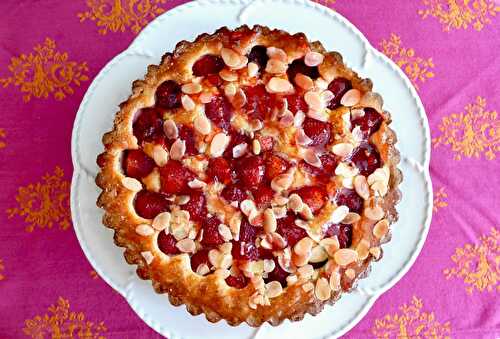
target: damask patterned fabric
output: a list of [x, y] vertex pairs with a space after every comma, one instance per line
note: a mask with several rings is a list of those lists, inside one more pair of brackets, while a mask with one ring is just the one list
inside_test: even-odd
[[[133, 312], [122, 298], [101, 280], [84, 257], [73, 232], [69, 210], [69, 181], [71, 176], [70, 139], [73, 121], [79, 104], [91, 80], [112, 57], [127, 47], [134, 37], [150, 20], [181, 2], [162, 0], [58, 0], [30, 1], [4, 0], [0, 3], [0, 188], [0, 338], [159, 338]], [[320, 2], [344, 15], [360, 29], [374, 45], [398, 64], [417, 88], [428, 113], [432, 137], [431, 173], [434, 186], [434, 214], [429, 236], [421, 254], [408, 274], [393, 288], [382, 296], [363, 320], [344, 337], [353, 338], [500, 338], [500, 118], [498, 114], [500, 107], [500, 1], [488, 0], [330, 0]]]

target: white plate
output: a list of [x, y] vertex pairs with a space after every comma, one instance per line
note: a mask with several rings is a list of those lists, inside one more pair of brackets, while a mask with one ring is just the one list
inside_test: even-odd
[[[74, 168], [71, 196], [71, 208], [74, 228], [82, 248], [93, 267], [106, 282], [127, 299], [134, 311], [150, 326], [158, 332], [170, 338], [195, 338], [202, 334], [204, 338], [247, 338], [251, 337], [282, 338], [290, 337], [309, 338], [337, 337], [348, 331], [366, 314], [378, 296], [390, 288], [408, 271], [421, 249], [429, 228], [432, 208], [432, 189], [428, 170], [430, 151], [430, 135], [426, 115], [419, 97], [407, 78], [395, 64], [371, 46], [363, 35], [341, 15], [324, 7], [308, 1], [281, 0], [277, 1], [212, 0], [187, 3], [169, 11], [156, 19], [142, 31], [129, 48], [109, 62], [91, 84], [81, 104], [75, 121], [72, 138], [72, 156]], [[391, 112], [394, 121], [392, 125], [399, 137], [398, 147], [402, 155], [401, 168], [405, 177], [402, 185], [403, 199], [399, 205], [400, 219], [393, 227], [393, 240], [384, 246], [384, 257], [380, 263], [375, 263], [368, 278], [361, 281], [355, 292], [343, 296], [334, 306], [328, 306], [316, 318], [308, 315], [299, 323], [285, 322], [276, 329], [267, 324], [255, 330], [247, 325], [231, 327], [224, 322], [210, 324], [202, 315], [195, 317], [189, 315], [183, 306], [177, 308], [170, 305], [166, 297], [154, 293], [150, 281], [142, 281], [135, 275], [135, 268], [125, 263], [122, 249], [113, 245], [112, 232], [101, 225], [102, 212], [94, 205], [100, 191], [93, 182], [98, 169], [95, 163], [96, 156], [102, 152], [101, 135], [110, 130], [117, 105], [129, 96], [132, 81], [143, 77], [148, 64], [158, 64], [162, 54], [173, 49], [177, 41], [194, 39], [201, 32], [212, 32], [220, 26], [236, 27], [242, 24], [261, 24], [294, 32], [305, 32], [310, 39], [320, 40], [328, 50], [337, 50], [342, 54], [347, 64], [361, 75], [372, 79], [378, 92], [384, 97], [386, 109]]]

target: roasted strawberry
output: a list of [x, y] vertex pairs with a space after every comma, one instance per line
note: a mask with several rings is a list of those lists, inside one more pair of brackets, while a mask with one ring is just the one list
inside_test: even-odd
[[157, 239], [157, 243], [160, 250], [164, 253], [170, 255], [179, 254], [180, 252], [178, 248], [176, 246], [177, 241], [173, 235], [171, 234], [166, 234], [165, 231], [161, 231], [163, 232], [160, 232]]
[[207, 76], [211, 74], [215, 74], [220, 72], [225, 66], [223, 59], [219, 56], [213, 55], [205, 55], [200, 58], [194, 63], [192, 68], [194, 76]]
[[238, 184], [230, 184], [226, 186], [225, 186], [221, 193], [221, 195], [226, 201], [231, 202], [236, 201], [239, 203], [244, 200], [248, 198], [248, 194], [244, 188], [243, 188]]
[[215, 246], [224, 243], [224, 240], [220, 234], [218, 230], [219, 225], [222, 223], [219, 218], [215, 217], [210, 217], [204, 221], [202, 226], [203, 232], [203, 236], [201, 242], [202, 245], [211, 246]]
[[269, 206], [274, 196], [274, 191], [268, 186], [264, 184], [263, 184], [258, 187], [252, 190], [253, 198], [254, 196], [254, 201], [258, 208], [263, 209]]
[[258, 140], [261, 148], [261, 152], [265, 152], [270, 151], [273, 149], [275, 142], [274, 138], [271, 136], [264, 136], [260, 134], [256, 134], [255, 137], [256, 140]]
[[299, 111], [305, 112], [306, 114], [308, 110], [308, 106], [304, 99], [303, 95], [295, 94], [290, 94], [285, 97], [287, 101], [288, 107], [288, 108], [291, 112], [295, 114]]
[[180, 108], [181, 104], [181, 86], [172, 80], [167, 80], [160, 84], [157, 89], [155, 94], [156, 98], [156, 106], [166, 109]]
[[193, 155], [198, 154], [198, 152], [195, 146], [194, 130], [190, 127], [185, 125], [181, 125], [179, 129], [179, 138], [183, 140], [185, 143], [186, 149], [185, 154], [188, 155]]
[[139, 111], [136, 119], [133, 125], [133, 135], [137, 138], [139, 143], [141, 143], [144, 141], [151, 141], [158, 137], [163, 136], [163, 120], [160, 111], [155, 108], [144, 108]]
[[252, 119], [257, 119], [262, 120], [270, 116], [274, 107], [274, 99], [272, 95], [267, 92], [264, 85], [258, 85], [250, 87], [248, 86], [243, 88], [246, 95], [246, 101], [245, 110], [247, 115]]
[[136, 213], [140, 216], [147, 219], [152, 219], [158, 215], [159, 213], [167, 211], [170, 205], [170, 201], [168, 201], [164, 195], [159, 193], [143, 190], [138, 192], [135, 198], [134, 205]]
[[339, 206], [344, 205], [348, 207], [350, 211], [356, 213], [360, 214], [363, 208], [363, 199], [357, 194], [355, 190], [344, 188], [336, 193], [335, 198], [335, 203]]
[[230, 137], [230, 141], [226, 149], [223, 154], [223, 156], [227, 159], [233, 159], [233, 148], [238, 145], [246, 143], [249, 148], [251, 144], [251, 140], [247, 135], [243, 134], [232, 128], [229, 128], [229, 132], [228, 134]]
[[189, 193], [190, 200], [187, 203], [181, 206], [182, 209], [188, 211], [190, 215], [190, 219], [194, 221], [200, 222], [206, 218], [207, 212], [206, 203], [206, 199], [204, 193], [200, 191], [193, 191]]
[[378, 113], [375, 109], [368, 107], [364, 109], [364, 115], [352, 120], [351, 123], [353, 129], [358, 126], [359, 126], [363, 134], [366, 139], [372, 134], [377, 131], [380, 127], [382, 123], [383, 119], [382, 115]]
[[352, 227], [351, 225], [341, 224], [329, 224], [331, 225], [326, 225], [325, 237], [330, 237], [337, 236], [339, 242], [340, 248], [346, 248], [351, 246], [352, 242]]
[[196, 271], [201, 264], [206, 264], [209, 268], [212, 266], [209, 261], [208, 256], [209, 249], [203, 249], [199, 250], [191, 256], [191, 268], [193, 272], [197, 272]]
[[263, 182], [265, 169], [264, 161], [261, 156], [249, 156], [238, 161], [236, 170], [237, 174], [243, 185], [245, 187], [249, 189], [257, 187]]
[[340, 106], [340, 102], [342, 97], [348, 90], [352, 89], [352, 85], [350, 81], [347, 79], [340, 77], [335, 79], [329, 84], [328, 89], [329, 90], [333, 93], [334, 97], [333, 98], [328, 105], [328, 108], [333, 109], [334, 109]]
[[290, 163], [281, 157], [275, 154], [269, 153], [265, 157], [265, 178], [270, 181], [279, 175], [287, 171], [290, 166]]
[[317, 67], [310, 67], [306, 65], [305, 64], [303, 59], [297, 59], [292, 62], [289, 66], [287, 70], [287, 74], [290, 82], [295, 83], [295, 78], [296, 74], [300, 73], [304, 75], [306, 75], [313, 79], [315, 79], [319, 77], [319, 72]]
[[271, 281], [276, 281], [280, 282], [283, 287], [287, 286], [287, 284], [286, 279], [289, 274], [289, 273], [283, 270], [279, 264], [278, 260], [274, 258], [275, 266], [274, 270], [269, 273], [267, 278], [263, 280], [267, 283]]
[[231, 104], [225, 96], [218, 95], [213, 97], [211, 101], [205, 105], [205, 113], [208, 118], [217, 126], [225, 130], [229, 129], [231, 118], [233, 114], [233, 109]]
[[288, 246], [293, 246], [301, 239], [307, 236], [307, 232], [303, 229], [295, 225], [295, 221], [296, 217], [293, 213], [288, 213], [286, 217], [277, 219], [277, 231], [287, 242]]
[[166, 165], [160, 168], [160, 172], [161, 192], [169, 194], [181, 194], [189, 190], [188, 182], [194, 179], [195, 177], [194, 173], [187, 168], [182, 165], [179, 161], [173, 160], [169, 160]]
[[247, 286], [249, 279], [243, 275], [241, 274], [237, 276], [229, 275], [225, 280], [228, 285], [235, 288], [241, 289]]
[[330, 142], [331, 134], [331, 124], [327, 122], [323, 122], [312, 118], [306, 117], [303, 124], [303, 129], [305, 133], [312, 141], [311, 146], [321, 146], [326, 144]]
[[226, 185], [232, 182], [232, 170], [228, 161], [220, 156], [216, 158], [211, 158], [208, 165], [207, 170], [207, 176], [213, 181], [217, 181]]
[[324, 188], [319, 186], [305, 186], [293, 192], [298, 194], [302, 199], [302, 201], [308, 205], [313, 213], [317, 212], [323, 207], [326, 202], [327, 198], [327, 194]]
[[368, 143], [364, 143], [357, 147], [352, 153], [350, 157], [350, 161], [357, 167], [362, 175], [368, 176], [372, 173], [383, 164], [381, 162], [380, 156], [376, 148], [372, 144]]
[[156, 166], [154, 160], [145, 154], [142, 150], [138, 149], [139, 150], [127, 150], [124, 154], [123, 165], [124, 171], [127, 176], [139, 179], [144, 177], [148, 175], [154, 168]]
[[257, 45], [252, 48], [248, 56], [248, 61], [256, 63], [259, 67], [260, 70], [265, 69], [267, 62], [269, 58], [267, 54], [267, 49], [265, 46]]

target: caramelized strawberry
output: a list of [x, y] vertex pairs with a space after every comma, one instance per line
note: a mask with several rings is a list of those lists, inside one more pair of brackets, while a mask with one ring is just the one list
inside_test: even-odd
[[237, 260], [257, 260], [259, 256], [259, 252], [257, 247], [255, 245], [255, 241], [258, 234], [260, 230], [249, 223], [247, 219], [243, 219], [240, 226], [239, 241], [233, 241], [232, 254], [233, 258]]
[[178, 254], [180, 253], [179, 249], [175, 246], [177, 241], [173, 235], [171, 234], [166, 234], [165, 231], [161, 231], [163, 232], [160, 232], [157, 239], [157, 243], [160, 250], [164, 253], [170, 255]]
[[363, 208], [363, 199], [357, 194], [355, 190], [344, 188], [335, 194], [335, 203], [339, 206], [344, 205], [348, 207], [350, 211], [356, 213], [360, 214]]
[[308, 111], [308, 106], [304, 99], [303, 95], [295, 94], [290, 94], [285, 97], [287, 101], [288, 107], [288, 108], [291, 112], [295, 114], [299, 111], [301, 111], [305, 113]]
[[317, 67], [310, 67], [306, 65], [305, 64], [303, 60], [304, 59], [298, 59], [291, 62], [293, 63], [289, 65], [287, 72], [288, 77], [290, 82], [296, 83], [295, 82], [295, 77], [297, 73], [300, 73], [304, 75], [308, 76], [313, 79], [315, 79], [319, 77], [319, 72]]
[[147, 219], [152, 219], [158, 215], [159, 213], [167, 211], [170, 205], [170, 203], [163, 194], [159, 193], [143, 190], [138, 192], [135, 198], [134, 205], [136, 213], [140, 216]]
[[207, 170], [207, 175], [212, 181], [216, 181], [222, 183], [226, 185], [232, 182], [232, 170], [228, 161], [220, 156], [216, 158], [211, 158], [208, 165]]
[[350, 161], [357, 167], [362, 175], [367, 176], [374, 172], [378, 168], [382, 165], [381, 161], [380, 156], [377, 150], [372, 144], [368, 143], [364, 143], [357, 147], [352, 153], [350, 157]]
[[210, 269], [211, 265], [209, 261], [208, 256], [209, 249], [201, 249], [192, 255], [190, 259], [191, 263], [191, 268], [193, 272], [196, 272], [197, 268], [202, 264], [206, 264]]
[[275, 154], [269, 153], [265, 157], [265, 178], [270, 181], [279, 175], [287, 171], [290, 166], [290, 163], [281, 157]]
[[330, 142], [331, 134], [331, 127], [330, 123], [321, 121], [307, 117], [306, 117], [303, 124], [303, 129], [305, 133], [312, 141], [311, 146], [321, 146], [326, 144]]
[[148, 175], [154, 169], [155, 165], [154, 160], [145, 154], [142, 150], [138, 149], [139, 150], [127, 150], [124, 155], [123, 163], [123, 167], [124, 171], [127, 176], [139, 179], [144, 177]]
[[231, 202], [236, 201], [239, 203], [244, 200], [248, 198], [248, 194], [245, 189], [243, 189], [240, 185], [236, 184], [231, 184], [224, 187], [224, 188], [221, 193], [221, 195], [226, 201]]
[[288, 246], [293, 246], [301, 239], [307, 236], [307, 232], [303, 229], [295, 225], [295, 215], [292, 213], [288, 213], [286, 217], [277, 219], [277, 231], [287, 242]]
[[233, 109], [231, 104], [225, 96], [222, 96], [214, 96], [210, 102], [205, 105], [205, 113], [208, 118], [217, 126], [225, 130], [229, 129], [231, 118], [233, 114]]
[[333, 93], [334, 97], [333, 98], [330, 102], [327, 108], [334, 109], [340, 106], [340, 102], [342, 97], [348, 90], [352, 89], [352, 85], [350, 81], [347, 79], [340, 77], [335, 79], [329, 84], [328, 89], [329, 90]]
[[257, 45], [252, 48], [248, 56], [248, 61], [256, 63], [259, 67], [260, 71], [266, 67], [269, 57], [267, 55], [267, 49], [265, 46]]
[[274, 107], [274, 100], [271, 94], [267, 92], [264, 85], [258, 85], [250, 87], [248, 86], [243, 88], [246, 95], [246, 103], [245, 107], [246, 113], [251, 119], [257, 119], [262, 120], [270, 116]]
[[202, 226], [203, 232], [203, 236], [201, 242], [202, 245], [211, 246], [215, 246], [224, 243], [224, 240], [220, 234], [218, 230], [219, 225], [222, 223], [219, 218], [215, 217], [210, 217], [204, 221]]
[[323, 207], [326, 202], [327, 198], [327, 194], [324, 188], [319, 186], [305, 186], [293, 192], [298, 194], [302, 199], [304, 203], [308, 205], [313, 213], [317, 212]]
[[364, 109], [364, 115], [355, 119], [351, 121], [352, 128], [359, 126], [365, 138], [367, 138], [372, 134], [376, 132], [380, 127], [382, 123], [383, 119], [382, 115], [378, 113], [375, 109], [368, 107]]
[[181, 125], [179, 128], [179, 138], [183, 140], [185, 143], [186, 149], [185, 154], [188, 155], [193, 155], [198, 154], [198, 152], [195, 146], [194, 130], [190, 127], [185, 125]]
[[241, 289], [247, 286], [248, 282], [249, 279], [243, 275], [241, 274], [237, 276], [229, 275], [225, 280], [228, 285], [235, 288], [240, 289]]
[[326, 226], [325, 237], [330, 237], [337, 236], [339, 242], [340, 248], [346, 248], [351, 246], [352, 242], [352, 227], [351, 225], [341, 224], [331, 224]]
[[302, 160], [299, 164], [300, 168], [314, 177], [314, 179], [321, 183], [328, 183], [331, 177], [335, 175], [335, 169], [338, 164], [337, 157], [330, 153], [325, 153], [319, 157], [321, 161], [322, 165], [320, 168], [311, 165]]
[[213, 55], [205, 55], [200, 58], [194, 63], [192, 68], [194, 76], [207, 76], [211, 74], [215, 74], [220, 72], [225, 66], [223, 59], [219, 56]]
[[252, 190], [253, 198], [254, 196], [254, 201], [258, 208], [263, 209], [269, 206], [274, 196], [274, 191], [268, 186], [263, 184], [258, 187]]
[[249, 156], [241, 160], [240, 159], [236, 169], [238, 176], [242, 183], [244, 187], [250, 189], [259, 186], [263, 181], [265, 169], [263, 157], [259, 156]]
[[144, 108], [139, 111], [135, 121], [133, 124], [133, 133], [135, 137], [137, 137], [139, 143], [142, 143], [144, 141], [151, 141], [158, 137], [163, 136], [163, 122], [161, 114], [156, 108]]
[[169, 160], [166, 165], [160, 168], [160, 172], [161, 192], [169, 194], [181, 194], [189, 190], [188, 182], [194, 179], [195, 177], [194, 173], [184, 166], [178, 161], [173, 160]]
[[205, 219], [207, 214], [206, 199], [204, 193], [200, 191], [193, 191], [189, 193], [190, 200], [187, 203], [181, 206], [182, 209], [188, 211], [190, 215], [190, 219], [194, 221], [200, 222]]
[[180, 108], [181, 104], [181, 86], [172, 80], [167, 80], [159, 85], [156, 91], [156, 106], [166, 109]]
[[265, 152], [270, 151], [273, 149], [275, 142], [274, 138], [271, 136], [264, 136], [260, 134], [256, 134], [255, 137], [256, 140], [258, 140], [261, 147], [261, 152]]
[[236, 130], [230, 127], [228, 135], [230, 136], [230, 141], [226, 149], [223, 154], [223, 156], [227, 159], [233, 159], [233, 148], [238, 145], [246, 143], [248, 148], [250, 144], [251, 146], [251, 140], [247, 135], [240, 133]]
[[271, 281], [279, 281], [284, 288], [287, 284], [286, 279], [289, 274], [289, 273], [283, 270], [279, 264], [278, 260], [275, 257], [274, 262], [275, 262], [275, 266], [274, 270], [269, 273], [267, 278], [263, 280], [267, 283]]

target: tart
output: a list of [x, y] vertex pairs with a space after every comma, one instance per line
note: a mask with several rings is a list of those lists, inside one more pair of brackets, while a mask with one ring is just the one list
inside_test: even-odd
[[165, 53], [159, 65], [149, 65], [145, 78], [132, 83], [132, 94], [116, 114], [113, 130], [103, 136], [104, 152], [97, 159], [100, 170], [95, 183], [103, 190], [96, 204], [106, 210], [102, 223], [114, 230], [115, 244], [125, 248], [125, 261], [137, 265], [137, 274], [143, 279], [150, 279], [156, 292], [167, 294], [172, 305], [184, 304], [192, 315], [203, 313], [211, 323], [224, 319], [232, 326], [244, 322], [256, 327], [267, 321], [275, 326], [285, 319], [300, 320], [307, 313], [315, 315], [327, 304], [332, 304], [368, 272], [370, 263], [382, 257], [381, 244], [389, 240], [391, 224], [397, 220], [396, 204], [401, 198], [397, 187], [401, 180], [395, 134], [389, 127], [391, 116], [384, 110], [381, 96], [372, 91], [372, 81], [362, 78], [345, 66], [339, 53], [326, 51], [319, 42], [309, 42], [303, 33], [293, 34], [260, 26], [243, 26], [233, 30], [224, 27], [211, 34], [202, 34], [192, 42], [180, 41], [172, 53]]

